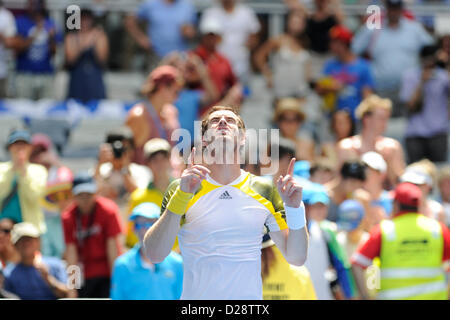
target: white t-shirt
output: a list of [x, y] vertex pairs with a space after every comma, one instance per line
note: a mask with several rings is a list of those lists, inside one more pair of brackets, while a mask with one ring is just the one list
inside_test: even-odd
[[[262, 239], [265, 225], [271, 232], [288, 228], [282, 216], [284, 212], [281, 198], [272, 182], [260, 177], [254, 176], [242, 170], [239, 178], [227, 185], [221, 185], [208, 176], [202, 183], [201, 188], [189, 203], [187, 210], [181, 221], [181, 227], [178, 235], [179, 245], [184, 264], [183, 289], [181, 299], [220, 300], [262, 300], [261, 255]], [[162, 205], [162, 211], [179, 183], [178, 179], [169, 187]]]
[[260, 23], [254, 11], [250, 8], [241, 4], [236, 4], [233, 12], [229, 13], [224, 10], [222, 6], [209, 8], [205, 10], [202, 16], [202, 21], [206, 19], [211, 19], [217, 21], [221, 24], [223, 32], [222, 36], [222, 40], [219, 47], [219, 51], [229, 59], [231, 63], [234, 72], [241, 80], [246, 77], [249, 71], [249, 51], [246, 45], [249, 35], [257, 33], [260, 29]]
[[[16, 35], [16, 26], [14, 17], [12, 13], [8, 10], [2, 7], [0, 9], [0, 32], [3, 37], [12, 37]], [[5, 48], [3, 42], [0, 42], [0, 79], [3, 79], [7, 77], [8, 67], [8, 60], [10, 56], [9, 50]]]

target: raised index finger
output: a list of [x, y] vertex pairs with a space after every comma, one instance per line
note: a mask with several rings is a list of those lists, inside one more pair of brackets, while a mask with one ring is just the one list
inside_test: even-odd
[[188, 168], [191, 168], [195, 163], [194, 164], [195, 152], [195, 147], [193, 147], [190, 156], [189, 154], [188, 163]]
[[287, 170], [287, 174], [291, 176], [293, 176], [294, 171], [294, 167], [296, 160], [296, 158], [292, 158], [290, 162]]

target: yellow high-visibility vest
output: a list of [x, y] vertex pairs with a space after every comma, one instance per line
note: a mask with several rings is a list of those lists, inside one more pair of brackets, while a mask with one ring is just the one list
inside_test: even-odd
[[389, 220], [382, 220], [381, 225], [382, 238], [380, 258], [381, 265], [380, 274], [380, 290], [377, 295], [377, 299], [404, 300], [412, 299], [417, 300], [447, 300], [447, 290], [442, 260], [444, 241], [440, 224], [434, 220], [417, 213], [407, 213]]

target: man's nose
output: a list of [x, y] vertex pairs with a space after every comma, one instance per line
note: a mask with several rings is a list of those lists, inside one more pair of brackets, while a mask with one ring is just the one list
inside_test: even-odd
[[219, 125], [227, 124], [226, 118], [224, 116], [220, 118]]

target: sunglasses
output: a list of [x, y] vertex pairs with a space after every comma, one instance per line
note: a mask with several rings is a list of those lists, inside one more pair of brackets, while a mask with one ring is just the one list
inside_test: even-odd
[[0, 228], [0, 232], [7, 234], [10, 234], [11, 233], [11, 229], [5, 228]]
[[149, 229], [154, 223], [152, 222], [148, 222], [146, 223], [135, 223], [135, 230], [145, 229]]
[[280, 122], [299, 122], [301, 121], [300, 118], [296, 117], [290, 117], [292, 118], [286, 117], [280, 117]]

